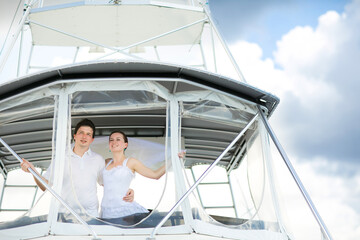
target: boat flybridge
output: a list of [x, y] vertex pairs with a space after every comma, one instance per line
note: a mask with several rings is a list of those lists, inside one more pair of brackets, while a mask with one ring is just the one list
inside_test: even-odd
[[[231, 239], [332, 239], [328, 231], [268, 122], [279, 102], [278, 97], [247, 84], [212, 19], [207, 1], [190, 0], [152, 1], [148, 0], [76, 1], [34, 0], [25, 2], [24, 9], [18, 8], [1, 54], [0, 117], [0, 171], [3, 176], [0, 201], [0, 239]], [[72, 169], [68, 162], [75, 125], [84, 118], [92, 120], [96, 126], [96, 137], [90, 148], [105, 158], [111, 157], [108, 146], [108, 137], [113, 130], [120, 129], [129, 136], [129, 146], [126, 154], [140, 160], [147, 166], [154, 169], [166, 164], [166, 174], [158, 180], [147, 179], [138, 174], [130, 187], [135, 190], [135, 200], [150, 211], [117, 218], [101, 218], [89, 214], [81, 204], [73, 189], [67, 189], [77, 201], [70, 203], [62, 198], [63, 180], [73, 182]], [[51, 170], [47, 191], [38, 190], [32, 175], [19, 169], [23, 157], [34, 164], [40, 174]], [[182, 149], [186, 149], [186, 157], [182, 160], [176, 155]], [[102, 187], [98, 185], [98, 196], [101, 203]], [[86, 163], [82, 163], [83, 171], [88, 167]], [[36, 172], [31, 171], [35, 178], [39, 178]]]

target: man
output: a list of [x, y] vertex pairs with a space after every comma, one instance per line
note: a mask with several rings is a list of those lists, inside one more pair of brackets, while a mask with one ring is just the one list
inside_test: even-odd
[[[91, 151], [90, 146], [94, 140], [95, 134], [95, 126], [91, 120], [84, 119], [76, 125], [73, 136], [74, 140], [74, 147], [68, 154], [70, 162], [66, 160], [64, 171], [62, 191], [61, 197], [73, 208], [79, 208], [79, 204], [83, 207], [88, 214], [97, 217], [99, 216], [98, 211], [99, 203], [97, 195], [97, 183], [102, 184], [102, 172], [105, 166], [105, 162], [102, 156], [96, 153]], [[24, 159], [21, 165], [22, 170], [29, 173], [29, 167], [36, 171], [35, 167], [31, 163]], [[51, 164], [43, 176], [39, 175], [48, 184], [51, 178], [51, 172], [52, 168]], [[134, 198], [134, 192], [130, 188], [124, 198], [124, 201], [132, 202]], [[35, 178], [34, 178], [38, 186], [44, 191], [46, 188]]]

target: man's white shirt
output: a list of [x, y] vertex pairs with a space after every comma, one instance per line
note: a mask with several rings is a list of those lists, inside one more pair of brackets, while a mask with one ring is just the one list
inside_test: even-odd
[[[65, 162], [63, 182], [61, 197], [71, 207], [75, 209], [80, 209], [79, 204], [80, 203], [87, 213], [93, 216], [98, 217], [99, 202], [97, 194], [97, 183], [103, 186], [102, 176], [102, 172], [105, 166], [105, 162], [102, 156], [94, 152], [90, 149], [81, 157], [75, 154], [72, 150], [68, 152], [67, 156], [69, 156]], [[50, 165], [46, 172], [43, 176], [48, 180], [51, 179], [51, 169], [52, 165]], [[60, 207], [60, 212], [64, 212], [64, 208]], [[66, 161], [70, 158], [70, 162]]]

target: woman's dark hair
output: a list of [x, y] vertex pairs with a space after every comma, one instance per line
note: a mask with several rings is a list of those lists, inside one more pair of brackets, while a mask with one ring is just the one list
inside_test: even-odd
[[112, 134], [113, 136], [114, 133], [118, 133], [122, 134], [123, 138], [124, 138], [124, 142], [127, 143], [128, 143], [128, 139], [125, 133], [119, 130], [115, 130], [111, 132], [109, 136], [109, 141]]
[[87, 119], [84, 119], [79, 122], [77, 124], [74, 131], [74, 135], [76, 134], [79, 128], [83, 126], [87, 126], [91, 128], [92, 128], [93, 132], [92, 138], [96, 137], [95, 136], [95, 126], [93, 122], [91, 120]]

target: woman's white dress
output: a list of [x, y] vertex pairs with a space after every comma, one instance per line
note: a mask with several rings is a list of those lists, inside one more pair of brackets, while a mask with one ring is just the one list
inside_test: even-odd
[[101, 206], [101, 218], [117, 218], [130, 215], [137, 213], [145, 213], [150, 212], [135, 201], [131, 202], [126, 202], [122, 199], [126, 194], [129, 188], [130, 184], [134, 177], [134, 173], [127, 167], [128, 158], [124, 160], [124, 161], [122, 166], [117, 166], [109, 170], [105, 169], [113, 160], [110, 161], [106, 166], [103, 171], [103, 175], [104, 193]]

